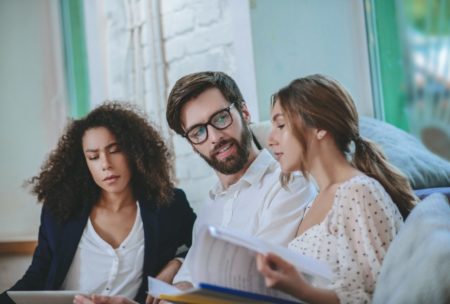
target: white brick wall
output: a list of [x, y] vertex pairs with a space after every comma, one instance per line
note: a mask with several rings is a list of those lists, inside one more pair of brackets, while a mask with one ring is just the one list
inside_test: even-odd
[[232, 8], [238, 0], [126, 0], [102, 0], [102, 5], [99, 4], [100, 16], [103, 20], [106, 43], [105, 57], [105, 72], [107, 79], [107, 98], [130, 100], [143, 106], [155, 124], [161, 126], [161, 130], [175, 154], [175, 164], [178, 186], [185, 191], [193, 207], [198, 210], [199, 204], [216, 178], [211, 168], [195, 153], [185, 139], [168, 131], [165, 115], [165, 110], [167, 94], [178, 79], [186, 74], [206, 70], [220, 70], [234, 76], [237, 62], [235, 29]]
[[[198, 0], [194, 1], [166, 0], [162, 4], [163, 35], [167, 67], [168, 89], [172, 87], [179, 78], [190, 73], [206, 70], [220, 70], [232, 75], [235, 71], [234, 60], [235, 54], [233, 46], [233, 35], [230, 16], [230, 1], [218, 0]], [[192, 206], [196, 209], [208, 193], [208, 189], [215, 183], [216, 177], [212, 169], [195, 153], [183, 137], [173, 135], [173, 140], [176, 157], [176, 169], [179, 186], [185, 190]]]
[[193, 30], [195, 26], [194, 21], [194, 11], [191, 7], [186, 7], [181, 10], [167, 13], [163, 15], [163, 25], [164, 37], [167, 38], [175, 37], [182, 34]]
[[186, 5], [187, 7], [191, 1], [185, 0], [169, 0], [167, 1], [161, 1], [161, 13], [164, 14], [183, 9]]
[[219, 21], [220, 22], [225, 20], [221, 16], [223, 10], [221, 6], [222, 4], [226, 5], [226, 3], [218, 0], [212, 0], [208, 1], [198, 1], [193, 4], [193, 7], [196, 12], [197, 17], [196, 21], [197, 25], [203, 26], [207, 26]]

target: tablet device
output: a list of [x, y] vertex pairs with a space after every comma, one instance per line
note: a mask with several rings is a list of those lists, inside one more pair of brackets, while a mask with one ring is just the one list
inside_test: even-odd
[[72, 291], [62, 290], [60, 291], [7, 291], [8, 296], [17, 304], [72, 304], [75, 295], [84, 293], [77, 291]]

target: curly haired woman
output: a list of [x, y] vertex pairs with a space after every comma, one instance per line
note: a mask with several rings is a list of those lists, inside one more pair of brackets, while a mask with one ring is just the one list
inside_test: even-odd
[[[195, 217], [183, 191], [174, 188], [171, 179], [170, 155], [161, 137], [138, 110], [129, 104], [119, 103], [105, 103], [92, 111], [84, 118], [70, 122], [55, 148], [43, 165], [40, 173], [29, 181], [32, 186], [32, 191], [43, 204], [38, 242], [31, 264], [23, 277], [9, 290], [75, 290], [106, 295], [123, 295], [142, 303], [146, 300], [147, 276], [156, 276], [167, 263], [175, 263], [174, 257], [179, 246], [185, 245], [190, 246], [192, 228]], [[14, 303], [4, 292], [0, 297], [0, 303]]]

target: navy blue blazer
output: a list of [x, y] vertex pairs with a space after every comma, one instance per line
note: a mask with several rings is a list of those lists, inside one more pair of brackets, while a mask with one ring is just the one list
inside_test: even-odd
[[[63, 223], [59, 223], [56, 219], [44, 206], [41, 215], [41, 224], [39, 229], [38, 244], [35, 250], [31, 264], [25, 274], [10, 290], [59, 290], [68, 272], [90, 214], [91, 207], [85, 209], [77, 216], [70, 219]], [[185, 245], [189, 247], [191, 243], [193, 225], [196, 216], [189, 204], [183, 191], [175, 188], [174, 200], [166, 207], [156, 208], [154, 202], [139, 201], [140, 211], [144, 227], [145, 247], [142, 283], [135, 298], [140, 303], [145, 303], [147, 287], [147, 276], [156, 276], [169, 261], [175, 257], [178, 247]], [[0, 303], [14, 303], [5, 292], [0, 295]]]

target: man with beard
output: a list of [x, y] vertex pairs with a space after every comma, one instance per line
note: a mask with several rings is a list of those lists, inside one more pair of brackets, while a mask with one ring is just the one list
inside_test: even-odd
[[[314, 198], [315, 190], [302, 175], [292, 176], [289, 186], [284, 189], [279, 181], [281, 172], [278, 163], [266, 149], [261, 150], [249, 127], [250, 115], [241, 93], [234, 80], [223, 72], [200, 72], [185, 76], [178, 80], [169, 95], [166, 115], [169, 126], [177, 133], [186, 138], [194, 149], [215, 171], [218, 177], [218, 182], [210, 191], [199, 212], [193, 233], [194, 239], [200, 227], [206, 224], [225, 227], [278, 244], [286, 245], [296, 234], [304, 205]], [[192, 286], [188, 268], [191, 258], [189, 253], [174, 280], [177, 287], [184, 289]]]

